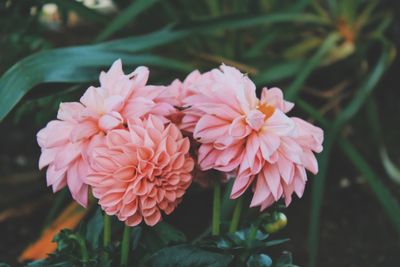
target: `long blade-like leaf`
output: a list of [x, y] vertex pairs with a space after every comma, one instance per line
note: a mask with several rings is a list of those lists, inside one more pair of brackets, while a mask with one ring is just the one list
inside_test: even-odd
[[45, 82], [59, 82], [74, 83], [92, 81], [97, 79], [99, 71], [108, 67], [114, 61], [119, 58], [123, 58], [124, 63], [131, 66], [144, 65], [163, 67], [163, 68], [185, 72], [191, 71], [192, 67], [178, 61], [153, 55], [135, 55], [124, 53], [117, 53], [112, 51], [94, 50], [88, 47], [57, 49], [32, 55], [17, 63], [3, 75], [0, 81], [0, 119], [1, 121], [12, 108], [30, 89], [39, 84]]
[[95, 38], [95, 42], [101, 42], [120, 30], [129, 23], [133, 20], [142, 12], [149, 8], [154, 4], [160, 0], [137, 0], [133, 2], [133, 3], [120, 13], [117, 16], [114, 20], [110, 22], [104, 30]]
[[366, 80], [361, 85], [352, 101], [348, 105], [335, 120], [329, 129], [325, 143], [325, 149], [320, 155], [320, 169], [318, 175], [313, 179], [312, 190], [312, 202], [309, 229], [309, 238], [308, 242], [309, 256], [309, 267], [315, 267], [317, 262], [320, 224], [320, 215], [323, 196], [330, 153], [337, 137], [345, 123], [346, 123], [359, 111], [369, 94], [376, 86], [388, 65], [389, 54], [387, 49], [383, 51], [383, 52], [371, 73], [368, 74]]
[[337, 33], [333, 33], [328, 36], [317, 51], [305, 65], [292, 84], [290, 85], [285, 93], [288, 100], [294, 101], [297, 97], [298, 93], [306, 80], [312, 72], [314, 70], [318, 67], [324, 57], [336, 43], [340, 38], [340, 37]]
[[147, 55], [132, 55], [132, 53], [149, 49], [170, 43], [194, 34], [212, 32], [216, 30], [235, 29], [265, 24], [289, 22], [322, 23], [319, 19], [313, 15], [301, 14], [297, 15], [289, 14], [276, 14], [272, 15], [246, 16], [230, 16], [198, 21], [180, 26], [168, 27], [156, 32], [142, 36], [123, 39], [90, 46], [81, 46], [57, 49], [34, 54], [20, 61], [10, 68], [0, 79], [0, 122], [22, 97], [34, 86], [46, 82], [66, 82], [75, 83], [95, 80], [100, 69], [110, 64], [118, 58], [122, 58], [129, 65], [147, 64], [153, 66], [160, 66], [176, 70], [189, 71], [186, 65], [173, 60]]

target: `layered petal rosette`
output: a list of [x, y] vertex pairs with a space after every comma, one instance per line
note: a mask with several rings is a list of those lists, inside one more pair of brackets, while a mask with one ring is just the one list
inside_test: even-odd
[[129, 226], [138, 225], [143, 219], [146, 224], [153, 226], [162, 219], [161, 213], [170, 214], [180, 202], [192, 180], [191, 172], [194, 166], [194, 160], [188, 155], [190, 145], [188, 137], [184, 138], [176, 125], [172, 123], [164, 124], [162, 119], [156, 116], [149, 116], [147, 120], [133, 119], [128, 122], [128, 129], [116, 129], [109, 132], [103, 142], [91, 149], [92, 153], [89, 160], [93, 171], [87, 176], [87, 183], [91, 186], [94, 197], [98, 198], [102, 209], [109, 215], [115, 215]]
[[288, 117], [285, 113], [291, 110], [294, 105], [284, 100], [282, 92], [279, 88], [263, 88], [260, 100], [256, 95], [256, 87], [250, 79], [235, 68], [223, 65], [219, 68], [203, 74], [201, 78], [196, 80], [190, 87], [191, 94], [183, 100], [189, 108], [184, 111], [189, 116], [193, 113], [197, 114], [199, 118], [193, 129], [193, 137], [201, 144], [198, 151], [198, 162], [202, 170], [216, 169], [220, 171], [237, 173], [231, 194], [231, 198], [237, 198], [248, 189], [250, 185], [254, 185], [255, 193], [252, 206], [260, 205], [265, 208], [283, 196], [288, 204], [294, 191], [301, 195], [306, 180], [305, 167], [316, 172], [313, 152], [319, 152], [322, 148], [321, 143], [323, 138], [321, 130], [301, 120]]
[[87, 147], [95, 136], [104, 135], [114, 129], [124, 128], [126, 124], [128, 115], [138, 118], [145, 117], [150, 113], [162, 115], [172, 111], [173, 107], [167, 103], [154, 103], [154, 98], [162, 92], [163, 87], [146, 86], [149, 73], [147, 67], [139, 67], [133, 72], [127, 75], [123, 73], [121, 60], [117, 60], [111, 67], [109, 71], [100, 73], [100, 87], [89, 87], [81, 98], [79, 102], [61, 103], [57, 119], [50, 122], [37, 135], [38, 142], [42, 152], [39, 163], [40, 168], [48, 167], [46, 176], [48, 186], [52, 186], [54, 192], [58, 191], [67, 184], [74, 199], [83, 206], [87, 205], [87, 196], [88, 188], [84, 181], [89, 168], [85, 159], [87, 155]]
[[321, 128], [316, 127], [305, 121], [298, 118], [292, 118], [296, 125], [297, 133], [294, 137], [286, 137], [282, 138], [278, 149], [271, 158], [272, 160], [264, 162], [263, 168], [257, 177], [254, 187], [254, 195], [250, 206], [261, 206], [261, 211], [268, 207], [276, 201], [283, 197], [287, 207], [292, 199], [292, 194], [295, 193], [298, 197], [302, 197], [307, 179], [306, 169], [314, 174], [318, 173], [318, 164], [313, 152], [318, 153], [322, 151], [323, 132]]

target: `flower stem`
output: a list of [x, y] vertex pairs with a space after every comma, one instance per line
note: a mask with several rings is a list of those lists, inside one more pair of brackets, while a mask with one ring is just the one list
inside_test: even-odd
[[120, 266], [122, 267], [126, 267], [128, 263], [129, 253], [129, 245], [130, 227], [126, 225], [125, 225], [123, 235], [121, 249], [121, 259]]
[[233, 233], [237, 231], [240, 219], [241, 212], [242, 208], [242, 197], [238, 198], [235, 204], [235, 206], [233, 214], [232, 219], [229, 230], [229, 233]]
[[104, 219], [103, 237], [103, 246], [106, 247], [110, 244], [111, 238], [111, 217], [106, 214], [105, 213], [103, 217]]
[[[111, 217], [104, 213], [103, 218], [103, 248], [104, 248], [108, 247], [111, 241]], [[107, 252], [104, 252], [104, 258], [105, 262], [108, 262], [109, 256]]]
[[212, 227], [212, 235], [216, 236], [220, 234], [220, 220], [221, 214], [221, 185], [219, 181], [215, 181], [214, 186], [214, 191], [213, 208]]

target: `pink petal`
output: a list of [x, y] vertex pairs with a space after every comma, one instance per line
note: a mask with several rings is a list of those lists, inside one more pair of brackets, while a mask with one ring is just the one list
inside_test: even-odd
[[259, 205], [268, 198], [271, 194], [271, 193], [266, 182], [263, 171], [258, 175], [256, 185], [255, 184], [255, 189], [252, 200], [250, 206], [250, 207], [254, 207]]
[[281, 111], [277, 109], [275, 109], [275, 110], [271, 117], [268, 118], [263, 129], [276, 135], [281, 136], [292, 136], [295, 130], [295, 126], [294, 122]]
[[194, 130], [193, 135], [196, 140], [200, 140], [203, 143], [213, 142], [214, 141], [221, 136], [222, 136], [227, 133], [229, 125], [229, 122], [226, 121], [210, 115], [204, 115], [198, 122]]
[[99, 130], [96, 124], [92, 121], [87, 120], [83, 122], [76, 125], [73, 129], [70, 134], [70, 138], [73, 143], [79, 142], [80, 140], [89, 138], [99, 132]]
[[230, 198], [233, 199], [237, 198], [243, 194], [250, 185], [254, 178], [254, 176], [242, 175], [239, 174], [235, 179], [232, 189], [231, 193]]
[[123, 118], [122, 117], [119, 113], [115, 112], [111, 112], [100, 117], [99, 122], [99, 126], [102, 130], [107, 131], [115, 128], [120, 126], [123, 122]]
[[78, 143], [70, 143], [65, 146], [62, 151], [56, 155], [54, 162], [56, 170], [62, 169], [63, 168], [67, 166], [71, 163], [81, 155], [82, 147], [82, 143], [80, 142]]
[[269, 188], [275, 200], [276, 201], [280, 199], [281, 195], [281, 189], [282, 191], [280, 180], [280, 174], [278, 169], [277, 166], [273, 165], [266, 165], [263, 169], [264, 176], [268, 185]]

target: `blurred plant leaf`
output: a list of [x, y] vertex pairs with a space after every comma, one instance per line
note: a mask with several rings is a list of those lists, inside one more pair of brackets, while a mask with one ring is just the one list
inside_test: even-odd
[[298, 61], [293, 61], [281, 63], [279, 64], [273, 65], [266, 70], [258, 73], [255, 78], [255, 82], [258, 86], [259, 85], [271, 84], [276, 82], [293, 76], [301, 70], [304, 66], [304, 61], [302, 61], [296, 60]]
[[59, 49], [38, 53], [28, 57], [17, 63], [3, 75], [0, 81], [0, 120], [2, 120], [11, 109], [30, 89], [39, 84], [45, 82], [57, 82], [72, 83], [92, 81], [96, 79], [101, 68], [105, 68], [118, 58], [123, 58], [126, 65], [144, 65], [157, 66], [180, 71], [189, 71], [191, 67], [178, 61], [151, 55], [135, 55], [107, 50], [92, 49], [89, 45], [88, 47], [76, 47]]
[[292, 255], [290, 252], [286, 251], [284, 251], [273, 266], [274, 267], [298, 267], [298, 266], [293, 264]]
[[320, 216], [323, 194], [329, 161], [331, 151], [338, 135], [343, 127], [359, 110], [370, 93], [375, 87], [382, 76], [388, 65], [389, 55], [389, 49], [384, 49], [373, 69], [366, 76], [366, 78], [360, 86], [352, 100], [329, 127], [324, 144], [324, 151], [318, 155], [319, 171], [313, 180], [312, 185], [312, 196], [308, 243], [309, 255], [309, 267], [315, 267], [317, 262], [318, 249], [320, 225]]
[[272, 260], [268, 255], [264, 254], [258, 254], [254, 255], [251, 255], [247, 261], [246, 266], [249, 267], [271, 267], [272, 265]]
[[140, 239], [141, 239], [142, 235], [142, 227], [140, 226], [136, 226], [135, 228], [134, 226], [130, 233], [131, 247], [132, 250], [134, 250], [138, 247]]
[[400, 168], [394, 164], [392, 160], [391, 160], [385, 147], [381, 147], [380, 151], [380, 155], [383, 166], [386, 172], [391, 179], [398, 184], [400, 184]]
[[400, 238], [400, 205], [381, 181], [378, 176], [370, 167], [370, 166], [348, 140], [343, 138], [339, 140], [340, 147], [348, 158], [359, 171], [363, 174], [363, 178], [366, 180], [382, 206], [389, 219], [392, 223]]
[[101, 42], [120, 30], [132, 21], [141, 13], [152, 6], [160, 0], [135, 0], [126, 8], [120, 13], [118, 13], [114, 20], [108, 23], [105, 29], [95, 38], [95, 42]]
[[108, 66], [116, 59], [123, 58], [125, 64], [132, 66], [141, 64], [162, 67], [172, 70], [185, 72], [189, 72], [193, 67], [178, 61], [148, 54], [144, 55], [132, 55], [133, 52], [152, 48], [178, 40], [195, 33], [213, 31], [217, 29], [228, 29], [243, 28], [263, 24], [289, 22], [322, 23], [316, 16], [305, 14], [272, 14], [274, 15], [244, 16], [231, 16], [193, 22], [184, 23], [184, 27], [177, 27], [175, 31], [168, 27], [154, 33], [138, 37], [133, 37], [91, 46], [80, 46], [56, 49], [34, 54], [18, 62], [7, 71], [0, 79], [0, 122], [23, 96], [33, 87], [43, 82], [60, 82], [71, 83], [84, 82], [96, 80], [99, 70]]
[[332, 33], [324, 40], [320, 47], [315, 54], [311, 57], [309, 61], [307, 61], [300, 72], [292, 83], [287, 89], [285, 93], [287, 99], [292, 101], [296, 100], [298, 93], [313, 70], [317, 68], [322, 61], [325, 55], [333, 48], [336, 43], [340, 38], [339, 33]]
[[180, 231], [171, 225], [165, 222], [160, 222], [152, 229], [160, 238], [163, 242], [167, 245], [171, 243], [182, 243], [187, 241], [186, 236]]
[[368, 121], [370, 125], [374, 139], [375, 143], [376, 143], [379, 150], [380, 158], [383, 166], [386, 172], [391, 179], [398, 184], [400, 184], [400, 169], [393, 163], [388, 154], [386, 147], [384, 143], [383, 136], [380, 123], [379, 122], [378, 109], [376, 103], [372, 97], [370, 97], [367, 102], [366, 108], [367, 111]]
[[284, 57], [291, 60], [296, 59], [303, 57], [309, 53], [309, 51], [310, 51], [321, 45], [321, 41], [322, 41], [319, 37], [308, 36], [298, 43], [292, 46], [285, 50], [284, 55]]
[[88, 222], [86, 226], [86, 240], [88, 240], [91, 244], [93, 248], [97, 248], [99, 243], [99, 239], [102, 233], [104, 225], [103, 220], [103, 215], [101, 209], [98, 207], [93, 215]]
[[164, 248], [155, 253], [150, 259], [149, 265], [159, 267], [169, 266], [184, 267], [201, 267], [205, 266], [214, 267], [225, 267], [229, 265], [234, 256], [212, 252], [198, 248], [194, 246], [190, 245], [180, 245], [176, 246]]

